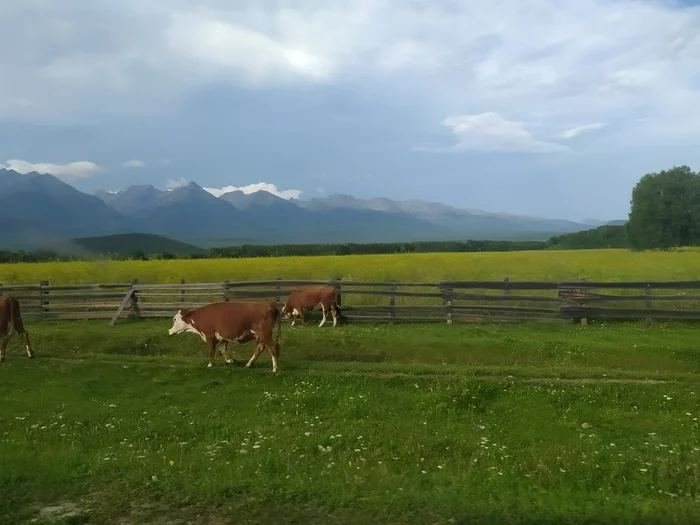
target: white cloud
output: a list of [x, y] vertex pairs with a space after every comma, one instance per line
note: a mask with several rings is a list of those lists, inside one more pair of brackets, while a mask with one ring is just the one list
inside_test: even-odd
[[600, 122], [590, 124], [583, 125], [568, 129], [561, 134], [561, 138], [569, 139], [577, 136], [583, 133], [596, 130], [601, 129], [606, 125]]
[[80, 179], [90, 177], [103, 169], [100, 166], [92, 162], [86, 161], [77, 161], [66, 164], [42, 163], [34, 163], [24, 160], [12, 159], [7, 160], [5, 164], [0, 163], [0, 168], [10, 169], [22, 174], [34, 172], [45, 174], [50, 174], [62, 179]]
[[644, 134], [662, 141], [694, 140], [700, 130], [700, 89], [696, 76], [700, 66], [700, 8], [668, 0], [623, 1], [537, 0], [524, 9], [520, 0], [480, 3], [439, 0], [432, 2], [403, 2], [396, 0], [371, 0], [270, 2], [203, 0], [196, 4], [179, 0], [124, 0], [108, 7], [89, 0], [64, 0], [57, 11], [50, 0], [36, 0], [0, 10], [6, 40], [16, 43], [12, 53], [1, 53], [0, 117], [23, 119], [55, 119], [98, 118], [103, 112], [138, 115], [169, 111], [183, 97], [206, 85], [231, 83], [257, 89], [282, 86], [298, 90], [318, 83], [340, 85], [381, 100], [395, 101], [400, 95], [402, 104], [429, 126], [445, 115], [494, 113], [524, 123], [537, 114], [550, 113], [541, 123], [553, 137], [573, 121], [631, 122], [633, 118], [655, 117], [653, 121], [619, 129], [619, 135]]
[[488, 112], [475, 115], [461, 115], [445, 118], [442, 122], [453, 134], [457, 139], [457, 143], [450, 149], [455, 149], [479, 151], [510, 151], [544, 153], [552, 153], [567, 149], [559, 144], [537, 140], [526, 130], [523, 123], [507, 120], [496, 113]]
[[172, 190], [177, 188], [186, 186], [189, 182], [186, 178], [182, 177], [178, 178], [180, 179], [168, 179], [166, 182], [166, 190]]
[[226, 193], [234, 191], [241, 191], [246, 194], [250, 194], [259, 191], [266, 191], [284, 199], [298, 199], [303, 192], [300, 190], [292, 189], [282, 190], [278, 189], [276, 185], [263, 182], [252, 184], [246, 186], [238, 187], [232, 185], [219, 188], [214, 188], [204, 187], [203, 189], [215, 196], [218, 197]]
[[312, 80], [324, 80], [332, 73], [332, 65], [315, 50], [306, 49], [297, 42], [284, 43], [280, 40], [225, 19], [218, 19], [208, 15], [184, 12], [172, 14], [166, 34], [168, 46], [178, 55], [198, 62], [205, 67], [221, 70], [231, 69], [243, 75], [247, 80], [256, 84], [282, 81], [286, 78], [299, 76]]
[[145, 163], [143, 161], [139, 160], [130, 160], [125, 162], [121, 165], [124, 167], [131, 168], [140, 168], [145, 167]]

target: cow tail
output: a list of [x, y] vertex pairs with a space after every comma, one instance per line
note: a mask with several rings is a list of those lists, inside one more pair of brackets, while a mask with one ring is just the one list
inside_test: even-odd
[[278, 354], [279, 356], [279, 352], [280, 348], [279, 343], [281, 335], [281, 324], [282, 316], [280, 312], [277, 308], [277, 306], [275, 306], [275, 310], [277, 315], [276, 323], [277, 321], [277, 332], [275, 342], [275, 346]]

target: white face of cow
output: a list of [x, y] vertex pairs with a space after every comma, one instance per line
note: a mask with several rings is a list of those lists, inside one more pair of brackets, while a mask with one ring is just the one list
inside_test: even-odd
[[180, 309], [173, 317], [173, 323], [172, 327], [168, 330], [168, 334], [171, 335], [177, 334], [193, 329], [188, 323], [186, 323], [182, 316]]

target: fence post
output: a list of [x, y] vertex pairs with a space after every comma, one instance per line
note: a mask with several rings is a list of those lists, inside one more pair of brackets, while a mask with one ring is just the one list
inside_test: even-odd
[[[647, 297], [646, 304], [646, 308], [651, 310], [652, 306], [651, 296], [652, 294], [651, 289], [649, 285], [647, 285], [645, 289], [645, 294]], [[651, 317], [647, 316], [645, 320], [645, 326], [650, 327], [653, 321]]]
[[342, 297], [341, 290], [342, 288], [340, 284], [341, 280], [341, 277], [337, 277], [335, 280], [337, 284], [335, 285], [336, 291], [336, 302], [338, 306], [338, 307], [342, 309]]
[[140, 318], [140, 311], [138, 301], [138, 285], [139, 279], [132, 279], [131, 285], [132, 291], [130, 298], [130, 317], [135, 318]]
[[[584, 309], [587, 305], [587, 301], [586, 303], [585, 298], [586, 289], [584, 288], [579, 288], [578, 290], [583, 296], [584, 300], [579, 303]], [[589, 321], [588, 317], [582, 317], [580, 320], [580, 325], [583, 326], [588, 326], [588, 321]], [[584, 282], [586, 279], [582, 277], [579, 277], [579, 282]]]
[[504, 293], [505, 295], [509, 295], [511, 294], [511, 290], [508, 286], [507, 283], [511, 282], [510, 281], [510, 277], [508, 276], [507, 275], [504, 279], [504, 283], [506, 283], [506, 284], [504, 288]]
[[3, 294], [3, 286], [1, 282], [0, 284], [0, 296], [4, 295]]
[[[87, 299], [85, 303], [85, 305], [83, 309], [84, 312], [89, 314], [90, 310], [90, 306], [91, 304], [90, 299]], [[92, 282], [90, 282], [86, 284], [92, 284]]]
[[49, 285], [49, 280], [41, 280], [40, 283], [40, 316], [42, 319], [45, 317], [45, 313], [49, 312], [50, 308], [49, 307], [49, 298], [48, 300], [49, 291], [44, 289]]
[[389, 299], [390, 313], [389, 317], [394, 322], [396, 315], [395, 308], [395, 299], [396, 297], [394, 293], [397, 289], [396, 285], [394, 281], [390, 281], [389, 291], [390, 291]]
[[229, 295], [228, 293], [230, 289], [230, 281], [226, 279], [223, 283], [223, 299], [225, 302], [229, 302]]
[[279, 284], [280, 278], [278, 277], [277, 276], [276, 281], [277, 281], [275, 289], [276, 291], [276, 299], [275, 299], [278, 304], [281, 302], [281, 298], [280, 289], [281, 291], [280, 282]]
[[444, 288], [440, 284], [440, 290], [443, 296], [443, 305], [446, 306], [446, 321], [448, 325], [454, 324], [453, 323], [452, 315], [453, 311], [452, 307], [453, 305], [453, 300], [452, 296], [453, 288]]
[[[181, 308], [184, 303], [185, 301], [185, 291], [184, 287], [183, 287], [180, 292], [180, 298]], [[184, 285], [186, 281], [185, 278], [181, 278], [180, 282], [183, 286]]]

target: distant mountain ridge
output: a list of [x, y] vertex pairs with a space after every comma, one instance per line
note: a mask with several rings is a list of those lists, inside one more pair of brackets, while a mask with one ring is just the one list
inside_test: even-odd
[[475, 228], [492, 226], [494, 229], [500, 225], [506, 230], [514, 228], [518, 231], [577, 231], [588, 226], [588, 224], [564, 220], [499, 213], [487, 212], [482, 210], [457, 208], [445, 204], [418, 200], [396, 201], [385, 198], [360, 199], [344, 194], [334, 194], [324, 199], [314, 198], [307, 201], [295, 200], [298, 205], [307, 209], [316, 210], [339, 208], [371, 210], [394, 213], [404, 213], [432, 223], [451, 228]]
[[133, 233], [127, 233], [102, 236], [78, 238], [59, 242], [45, 247], [46, 249], [59, 254], [78, 256], [88, 260], [104, 256], [128, 256], [140, 252], [144, 254], [158, 254], [169, 253], [175, 255], [189, 255], [205, 252], [200, 247], [153, 234]]
[[10, 170], [0, 169], [0, 219], [7, 226], [0, 231], [0, 247], [40, 247], [64, 239], [130, 233], [154, 234], [203, 247], [249, 243], [253, 244], [406, 242], [424, 240], [543, 240], [555, 235], [588, 229], [591, 225], [565, 220], [531, 217], [458, 208], [439, 203], [416, 200], [396, 201], [385, 198], [361, 199], [341, 194], [307, 200], [285, 199], [264, 191], [247, 194], [237, 190], [216, 197], [194, 182], [171, 190], [161, 190], [151, 185], [136, 185], [117, 192], [98, 191], [95, 195], [86, 194], [52, 176], [33, 173], [22, 175]]

